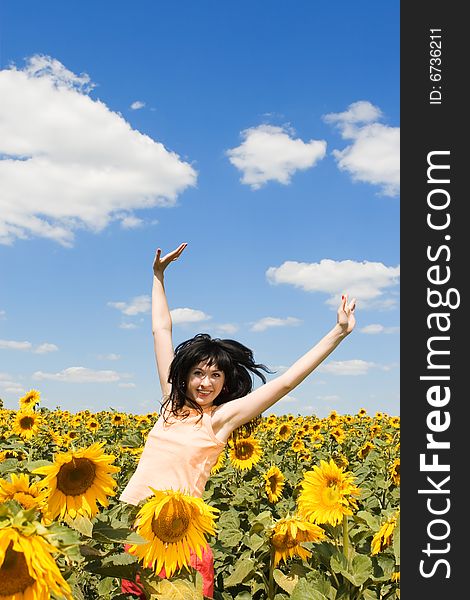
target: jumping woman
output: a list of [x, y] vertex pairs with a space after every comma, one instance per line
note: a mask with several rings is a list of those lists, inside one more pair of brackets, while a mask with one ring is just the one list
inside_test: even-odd
[[[153, 265], [152, 312], [152, 326], [157, 367], [163, 399], [160, 417], [150, 432], [137, 467], [120, 497], [121, 501], [135, 505], [153, 494], [151, 487], [159, 490], [174, 489], [201, 498], [211, 470], [232, 433], [239, 428], [253, 421], [302, 382], [351, 332], [355, 325], [355, 300], [343, 296], [337, 312], [337, 323], [322, 339], [283, 373], [267, 382], [263, 372], [270, 372], [266, 366], [256, 363], [250, 349], [235, 340], [212, 338], [207, 334], [199, 334], [173, 348], [172, 322], [164, 287], [164, 273], [169, 264], [180, 257], [188, 244], [182, 243], [179, 247], [162, 257], [160, 247], [156, 252]], [[208, 544], [200, 559], [193, 553], [190, 564], [199, 571], [203, 578], [203, 594], [212, 599], [214, 584], [213, 555]], [[123, 581], [123, 590], [145, 597], [132, 582]], [[253, 391], [253, 375], [258, 376], [264, 384]]]

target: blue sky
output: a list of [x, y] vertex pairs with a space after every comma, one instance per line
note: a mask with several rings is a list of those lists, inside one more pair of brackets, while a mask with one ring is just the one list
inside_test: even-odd
[[174, 315], [174, 344], [201, 332], [237, 339], [253, 349], [256, 359], [281, 372], [333, 327], [338, 300], [344, 291], [358, 298], [356, 329], [316, 371], [270, 412], [325, 416], [332, 410], [353, 415], [361, 408], [399, 415], [399, 2], [209, 2], [173, 1], [40, 3], [5, 0], [1, 7], [0, 92], [0, 394], [7, 408], [17, 408], [19, 397], [31, 389], [39, 389], [43, 406], [74, 411], [115, 409], [137, 413], [158, 410], [160, 394], [155, 368], [149, 311], [154, 251], [159, 245], [165, 253], [183, 241], [189, 244], [182, 258], [166, 271], [167, 296]]

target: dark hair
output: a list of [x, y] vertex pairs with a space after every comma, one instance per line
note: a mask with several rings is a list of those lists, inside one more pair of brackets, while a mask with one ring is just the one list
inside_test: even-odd
[[191, 368], [201, 362], [205, 362], [210, 366], [214, 365], [224, 373], [225, 377], [224, 387], [213, 403], [217, 406], [244, 396], [253, 390], [253, 375], [259, 377], [266, 384], [266, 378], [263, 372], [272, 373], [270, 369], [262, 364], [255, 363], [252, 351], [241, 343], [230, 339], [211, 338], [209, 334], [201, 333], [181, 343], [175, 349], [175, 354], [170, 366], [168, 380], [172, 386], [170, 394], [163, 403], [163, 407], [169, 406], [169, 411], [174, 415], [188, 416], [181, 412], [185, 405], [195, 409], [202, 415], [202, 408], [186, 394], [186, 385]]

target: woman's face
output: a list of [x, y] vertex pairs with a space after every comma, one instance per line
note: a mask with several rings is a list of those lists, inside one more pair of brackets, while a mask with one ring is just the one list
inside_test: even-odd
[[187, 384], [187, 395], [202, 407], [206, 407], [211, 406], [222, 390], [225, 380], [225, 373], [215, 365], [209, 365], [205, 362], [201, 362], [190, 369]]

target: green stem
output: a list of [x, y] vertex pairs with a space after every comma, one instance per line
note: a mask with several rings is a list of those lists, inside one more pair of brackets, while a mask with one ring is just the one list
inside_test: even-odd
[[349, 545], [348, 524], [348, 519], [347, 515], [343, 515], [343, 552], [346, 558], [348, 558], [349, 550]]
[[274, 599], [275, 591], [275, 584], [273, 575], [274, 567], [274, 560], [275, 550], [273, 546], [271, 549], [270, 558], [269, 573], [269, 577], [268, 586], [269, 584], [268, 593], [268, 600], [272, 600]]

